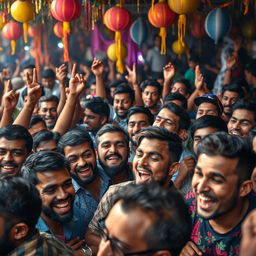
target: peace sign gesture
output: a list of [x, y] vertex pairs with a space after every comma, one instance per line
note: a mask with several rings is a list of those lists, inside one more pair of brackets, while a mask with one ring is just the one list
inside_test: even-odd
[[14, 110], [17, 104], [19, 96], [19, 93], [12, 90], [11, 89], [11, 84], [10, 80], [8, 80], [5, 82], [4, 89], [5, 92], [2, 99], [2, 103], [3, 107], [7, 110]]
[[76, 96], [74, 97], [79, 97], [82, 92], [84, 89], [86, 85], [86, 81], [83, 75], [81, 74], [77, 74], [76, 71], [76, 64], [74, 64], [72, 70], [71, 74], [71, 78], [69, 82], [69, 95]]

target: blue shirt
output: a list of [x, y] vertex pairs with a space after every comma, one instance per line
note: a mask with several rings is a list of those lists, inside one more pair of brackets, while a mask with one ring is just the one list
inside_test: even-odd
[[[75, 203], [78, 208], [83, 210], [87, 213], [86, 215], [87, 219], [91, 220], [97, 208], [99, 202], [97, 201], [89, 191], [82, 187], [73, 179], [72, 178], [72, 182], [75, 190]], [[97, 166], [98, 170], [101, 181], [100, 188], [100, 199], [101, 199], [107, 190], [110, 185], [110, 178], [108, 177], [100, 166]]]
[[[84, 238], [85, 232], [89, 223], [90, 219], [87, 216], [87, 212], [84, 211], [80, 209], [74, 204], [73, 205], [73, 216], [70, 222], [61, 224], [63, 225], [63, 230], [65, 238], [65, 242], [67, 242], [79, 236], [82, 240]], [[58, 237], [58, 236], [51, 231], [47, 224], [43, 219], [41, 216], [40, 216], [36, 225], [36, 228], [41, 232], [45, 232], [50, 233]]]

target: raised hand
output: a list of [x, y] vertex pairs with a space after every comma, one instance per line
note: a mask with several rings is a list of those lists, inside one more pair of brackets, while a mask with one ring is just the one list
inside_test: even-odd
[[86, 81], [83, 75], [81, 74], [77, 74], [76, 71], [76, 64], [74, 64], [72, 69], [71, 76], [69, 83], [69, 95], [70, 95], [74, 96], [79, 97], [83, 90], [85, 89]]
[[6, 81], [4, 92], [5, 90], [5, 92], [2, 99], [2, 104], [4, 108], [4, 109], [9, 110], [14, 110], [18, 102], [19, 94], [19, 93], [12, 90], [11, 89], [11, 83], [9, 79], [8, 81]]
[[198, 64], [195, 69], [195, 87], [198, 91], [202, 91], [204, 88], [204, 78], [200, 70], [200, 68]]
[[175, 69], [174, 65], [170, 62], [168, 64], [163, 67], [163, 72], [164, 80], [170, 82], [170, 80], [174, 77], [175, 73]]
[[125, 77], [130, 84], [133, 85], [138, 83], [137, 78], [136, 67], [136, 63], [133, 63], [133, 65], [132, 69], [128, 68], [130, 67], [126, 65], [126, 70], [127, 68], [128, 75]]
[[60, 86], [64, 86], [65, 80], [67, 76], [67, 68], [65, 64], [60, 65], [62, 66], [56, 68], [56, 77], [58, 80], [60, 84]]
[[104, 71], [104, 66], [102, 61], [95, 58], [94, 57], [93, 62], [91, 68], [91, 69], [93, 73], [96, 77], [98, 76], [102, 76]]
[[233, 56], [228, 56], [226, 60], [226, 65], [227, 69], [231, 69], [230, 70], [235, 67], [235, 66], [237, 63], [237, 58], [236, 57], [232, 55]]
[[26, 73], [26, 77], [27, 91], [27, 96], [28, 96], [26, 104], [36, 104], [41, 96], [42, 94], [42, 88], [38, 82], [36, 69], [34, 67], [33, 72], [33, 76], [32, 81], [30, 80], [29, 75], [30, 74]]

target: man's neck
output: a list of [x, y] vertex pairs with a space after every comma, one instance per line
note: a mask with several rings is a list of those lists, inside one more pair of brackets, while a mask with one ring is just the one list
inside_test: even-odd
[[240, 202], [238, 202], [232, 211], [226, 214], [225, 215], [215, 219], [209, 220], [209, 223], [213, 229], [217, 232], [221, 234], [224, 234], [230, 231], [238, 225], [244, 217], [245, 216], [249, 206], [249, 202], [248, 199], [240, 199]]
[[123, 171], [111, 178], [111, 184], [116, 184], [124, 182], [129, 180], [129, 169], [128, 164], [124, 169]]
[[156, 105], [153, 107], [149, 108], [150, 111], [152, 115], [157, 115], [159, 111], [159, 109], [157, 105]]
[[94, 199], [98, 202], [100, 201], [100, 190], [101, 180], [100, 176], [97, 176], [92, 182], [83, 186], [83, 188], [87, 190], [93, 195]]
[[46, 216], [43, 212], [41, 215], [41, 216], [43, 220], [44, 220], [51, 231], [53, 233], [56, 235], [61, 235], [65, 234], [63, 232], [63, 228], [62, 223], [55, 221]]

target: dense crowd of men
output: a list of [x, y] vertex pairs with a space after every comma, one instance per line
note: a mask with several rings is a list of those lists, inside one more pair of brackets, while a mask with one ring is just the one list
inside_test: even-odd
[[[38, 71], [31, 65], [25, 66], [21, 74], [24, 84], [22, 88], [16, 89], [9, 79], [3, 81], [4, 88], [1, 105], [0, 140], [0, 255], [18, 256], [27, 255], [88, 255], [111, 256], [128, 255], [185, 256], [206, 255], [249, 256], [256, 255], [256, 186], [256, 63], [251, 59], [244, 67], [240, 65], [238, 53], [233, 51], [234, 62], [227, 59], [227, 71], [223, 78], [220, 94], [214, 95], [206, 81], [205, 76], [191, 54], [189, 60], [189, 66], [195, 78], [191, 81], [176, 75], [177, 70], [171, 62], [164, 63], [159, 71], [153, 70], [146, 80], [141, 81], [135, 65], [131, 68], [127, 67], [127, 77], [122, 79], [105, 79], [106, 67], [102, 60], [94, 59], [90, 71], [94, 79], [89, 83], [89, 76], [80, 72], [75, 63], [69, 73], [64, 64], [54, 70], [46, 66], [42, 73], [42, 79], [38, 79]], [[238, 77], [232, 76], [236, 71], [240, 72]]]

